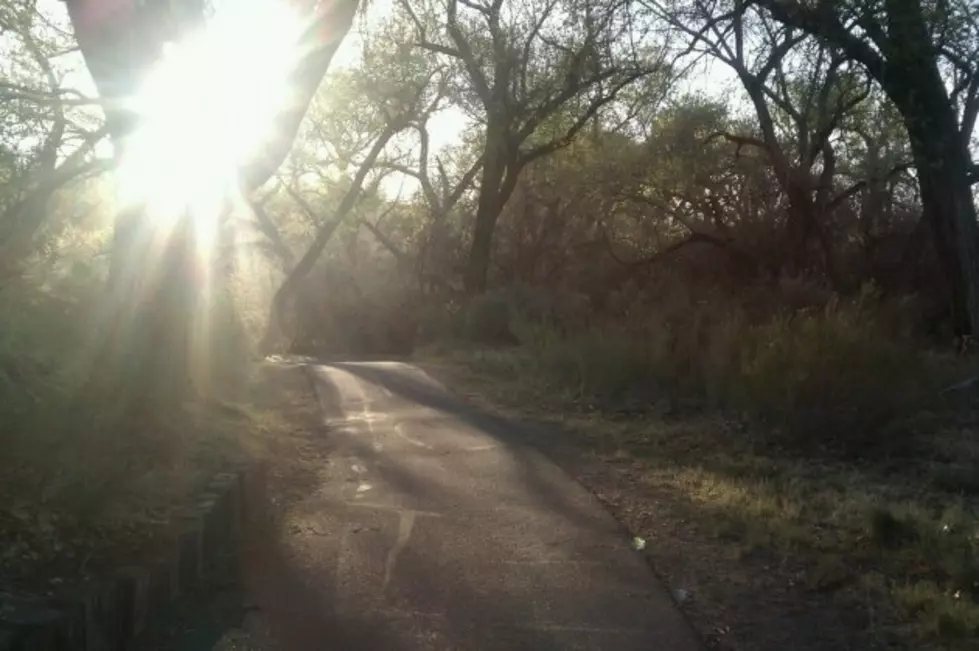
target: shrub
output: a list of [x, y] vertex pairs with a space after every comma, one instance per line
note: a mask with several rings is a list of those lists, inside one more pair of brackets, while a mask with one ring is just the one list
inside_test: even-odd
[[447, 301], [439, 303], [423, 299], [415, 308], [415, 318], [418, 324], [418, 341], [424, 345], [433, 345], [446, 342], [454, 342], [465, 338], [466, 314], [461, 304], [456, 301]]
[[466, 312], [466, 336], [473, 341], [493, 345], [519, 343], [510, 326], [512, 310], [509, 304], [503, 296], [486, 294], [472, 300]]
[[888, 336], [870, 308], [862, 303], [843, 305], [832, 303], [825, 310], [777, 317], [768, 322], [746, 330], [737, 375], [738, 386], [729, 387], [733, 403], [768, 426], [768, 432], [780, 442], [830, 447], [856, 452], [883, 441], [882, 435], [912, 410], [920, 409], [923, 401], [938, 394], [930, 358], [914, 347]]
[[616, 404], [630, 406], [650, 398], [660, 383], [659, 369], [651, 357], [651, 351], [643, 347], [641, 343], [615, 332], [590, 330], [568, 337], [553, 337], [545, 339], [538, 356], [539, 367], [550, 384], [567, 386], [574, 396], [591, 404], [608, 407]]

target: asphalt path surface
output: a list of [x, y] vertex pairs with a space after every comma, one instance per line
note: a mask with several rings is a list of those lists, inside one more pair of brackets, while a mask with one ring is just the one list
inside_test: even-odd
[[466, 404], [419, 369], [402, 363], [366, 362], [307, 366], [325, 417], [324, 436], [331, 437], [331, 450], [318, 487], [294, 509], [274, 553], [266, 549], [245, 588], [254, 606], [244, 628], [258, 634], [248, 646], [287, 651], [325, 650], [428, 651], [547, 651], [551, 650], [690, 651], [700, 648], [694, 633], [622, 529], [593, 496], [521, 439], [520, 428]]

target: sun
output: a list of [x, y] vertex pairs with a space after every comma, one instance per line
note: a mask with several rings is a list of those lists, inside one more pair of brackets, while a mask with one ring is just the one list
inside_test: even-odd
[[284, 0], [240, 0], [221, 4], [203, 28], [166, 47], [161, 61], [148, 72], [130, 107], [139, 115], [138, 127], [124, 145], [117, 176], [120, 199], [124, 204], [142, 204], [154, 219], [171, 221], [189, 213], [196, 219], [213, 218], [236, 186], [236, 170], [269, 138], [275, 117], [289, 99], [289, 74], [296, 61], [301, 22]]

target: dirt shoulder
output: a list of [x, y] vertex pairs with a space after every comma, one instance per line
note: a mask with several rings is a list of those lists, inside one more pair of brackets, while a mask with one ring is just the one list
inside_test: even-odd
[[303, 477], [295, 468], [305, 460], [301, 440], [305, 425], [317, 407], [302, 370], [263, 365], [256, 370], [247, 389], [231, 398], [199, 400], [174, 413], [149, 444], [146, 437], [105, 436], [87, 426], [82, 418], [74, 427], [69, 422], [55, 434], [39, 430], [28, 451], [40, 461], [32, 467], [2, 467], [0, 486], [0, 591], [44, 594], [57, 591], [60, 587], [109, 573], [123, 565], [137, 565], [172, 548], [177, 522], [215, 475], [262, 459], [271, 462], [281, 476]]
[[[974, 511], [948, 495], [923, 491], [903, 478], [876, 468], [787, 458], [742, 446], [738, 423], [704, 415], [655, 413], [601, 414], [549, 392], [525, 378], [481, 373], [472, 363], [443, 360], [419, 363], [424, 369], [471, 401], [534, 425], [535, 443], [599, 498], [644, 545], [647, 557], [711, 648], [744, 651], [916, 648], [976, 649], [972, 627], [979, 626], [973, 602], [937, 587], [936, 577], [961, 543], [966, 564], [970, 562], [968, 542], [940, 540], [942, 527], [972, 531]], [[908, 540], [885, 531], [890, 521], [896, 527], [918, 527]]]
[[238, 564], [226, 581], [221, 577], [195, 594], [185, 595], [179, 607], [165, 627], [143, 642], [140, 651], [199, 651], [212, 648], [216, 651], [269, 651], [276, 648], [262, 629], [251, 579], [258, 572], [266, 571], [278, 559], [269, 551], [283, 534], [283, 522], [292, 505], [309, 494], [317, 484], [329, 447], [329, 439], [324, 435], [322, 414], [318, 400], [303, 368], [298, 364], [268, 363], [262, 365], [245, 400], [249, 415], [247, 437], [252, 439], [251, 459], [262, 463], [262, 471], [252, 475], [248, 496], [249, 512], [245, 522]]

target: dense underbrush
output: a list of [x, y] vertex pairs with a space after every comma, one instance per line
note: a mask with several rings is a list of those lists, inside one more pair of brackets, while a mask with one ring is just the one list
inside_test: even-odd
[[[550, 298], [545, 307], [526, 308], [528, 289], [521, 289], [513, 299], [499, 291], [435, 320], [445, 335], [430, 338], [432, 350], [467, 350], [487, 373], [520, 376], [581, 405], [608, 412], [630, 412], [664, 408], [720, 410], [759, 425], [765, 442], [810, 453], [816, 451], [858, 456], [899, 441], [923, 412], [945, 409], [953, 404], [942, 390], [970, 375], [970, 360], [924, 345], [893, 326], [896, 307], [883, 303], [871, 290], [846, 300], [836, 298], [797, 310], [773, 309], [762, 316], [731, 297], [695, 300], [686, 295], [634, 308], [627, 317], [584, 317], [579, 307], [563, 310]], [[479, 343], [512, 344], [508, 346], [474, 347]]]

